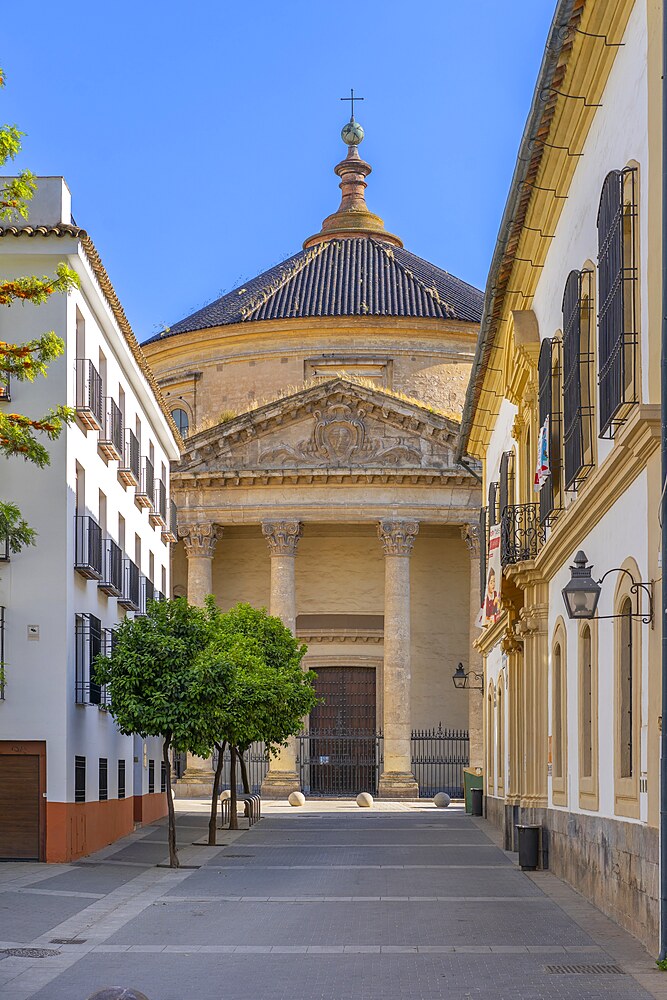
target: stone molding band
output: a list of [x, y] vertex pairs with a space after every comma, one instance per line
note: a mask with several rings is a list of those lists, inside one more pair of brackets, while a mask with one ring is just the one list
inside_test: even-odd
[[381, 520], [378, 524], [378, 536], [383, 545], [385, 556], [411, 556], [414, 541], [419, 531], [419, 522], [415, 520]]
[[222, 534], [222, 527], [209, 523], [197, 523], [195, 524], [182, 524], [178, 526], [178, 535], [183, 541], [188, 559], [193, 558], [213, 558], [217, 541]]
[[283, 520], [279, 521], [268, 521], [262, 522], [262, 532], [268, 544], [271, 556], [286, 555], [295, 556], [299, 540], [302, 534], [302, 523], [297, 520]]

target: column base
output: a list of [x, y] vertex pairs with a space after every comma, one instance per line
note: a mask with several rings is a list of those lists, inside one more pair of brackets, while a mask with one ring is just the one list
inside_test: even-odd
[[300, 791], [301, 787], [299, 775], [295, 772], [287, 771], [269, 771], [266, 775], [261, 786], [261, 797], [268, 799], [282, 799], [286, 798], [294, 791]]
[[214, 782], [214, 772], [198, 771], [187, 769], [179, 780], [174, 781], [172, 785], [174, 797], [179, 799], [190, 798], [203, 798], [210, 799], [212, 795]]
[[419, 786], [414, 776], [411, 772], [383, 772], [380, 777], [378, 788], [378, 798], [387, 799], [419, 799]]

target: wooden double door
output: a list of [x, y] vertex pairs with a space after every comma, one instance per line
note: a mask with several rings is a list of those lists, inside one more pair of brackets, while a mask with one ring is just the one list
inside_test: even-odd
[[45, 859], [45, 801], [43, 795], [45, 788], [45, 745], [40, 742], [0, 742], [0, 860], [24, 860], [39, 861]]
[[379, 744], [376, 731], [376, 681], [374, 668], [337, 666], [317, 669], [316, 692], [321, 701], [311, 712], [307, 748], [310, 794], [326, 796], [355, 796], [362, 791], [376, 792], [379, 766]]

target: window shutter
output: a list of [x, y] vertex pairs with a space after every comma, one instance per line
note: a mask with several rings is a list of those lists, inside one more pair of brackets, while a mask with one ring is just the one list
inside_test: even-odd
[[581, 333], [581, 272], [574, 270], [569, 274], [565, 287], [563, 303], [563, 401], [565, 477], [565, 489], [572, 488], [583, 467], [584, 462], [583, 447], [582, 408], [580, 355]]
[[499, 484], [497, 481], [489, 484], [488, 499], [488, 522], [490, 528], [499, 522]]
[[[551, 471], [542, 486], [539, 493], [540, 520], [543, 524], [554, 509], [553, 473], [551, 446], [552, 404], [552, 339], [544, 339], [541, 345], [538, 363], [539, 391], [539, 418], [540, 428], [544, 426], [545, 421], [549, 418], [549, 460]], [[537, 453], [533, 458], [537, 462]]]
[[482, 508], [480, 512], [479, 533], [480, 557], [480, 607], [482, 606], [486, 589], [486, 571], [488, 551], [487, 530], [487, 508]]

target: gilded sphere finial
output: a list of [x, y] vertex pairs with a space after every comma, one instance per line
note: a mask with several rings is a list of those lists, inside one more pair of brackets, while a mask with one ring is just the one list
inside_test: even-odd
[[353, 120], [351, 120], [345, 124], [341, 131], [341, 139], [349, 146], [355, 146], [361, 143], [364, 137], [364, 131], [360, 124]]

